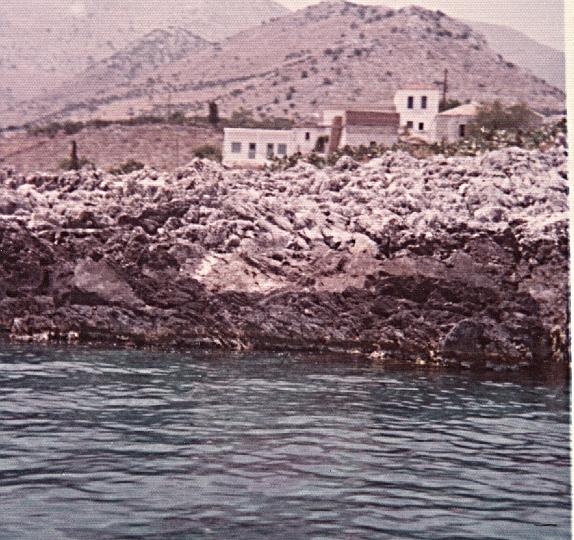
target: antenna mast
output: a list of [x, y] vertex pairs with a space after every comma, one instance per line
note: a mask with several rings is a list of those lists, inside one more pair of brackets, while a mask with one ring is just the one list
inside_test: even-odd
[[444, 72], [443, 93], [443, 98], [442, 103], [443, 101], [443, 107], [445, 107], [447, 103], [448, 85], [448, 69], [445, 69]]

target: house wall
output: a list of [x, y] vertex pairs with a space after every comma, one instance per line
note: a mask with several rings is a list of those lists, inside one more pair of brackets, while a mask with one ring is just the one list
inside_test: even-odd
[[[397, 111], [400, 115], [400, 122], [401, 128], [407, 127], [408, 123], [412, 122], [413, 127], [409, 129], [410, 133], [414, 135], [419, 135], [426, 138], [430, 141], [436, 140], [436, 118], [439, 112], [440, 100], [440, 91], [437, 89], [401, 89], [396, 92], [395, 97], [395, 104]], [[427, 107], [423, 110], [422, 103], [422, 97], [427, 96]], [[409, 97], [413, 97], [413, 108], [409, 109]], [[425, 125], [421, 131], [420, 127], [421, 123]]]
[[[230, 165], [263, 165], [268, 161], [267, 148], [269, 144], [273, 145], [274, 155], [278, 156], [278, 144], [286, 144], [286, 155], [290, 155], [294, 153], [296, 147], [294, 133], [292, 130], [247, 129], [241, 128], [226, 128], [224, 132], [223, 155], [223, 163]], [[255, 157], [249, 157], [249, 148], [250, 144], [256, 144]], [[232, 151], [232, 147], [233, 143], [241, 143], [241, 151], [237, 153]]]
[[436, 122], [436, 140], [450, 143], [463, 139], [460, 136], [460, 126], [462, 125], [466, 126], [466, 132], [468, 137], [468, 125], [476, 118], [472, 115], [457, 115], [459, 116], [438, 115]]
[[[330, 127], [314, 126], [308, 127], [298, 127], [293, 129], [294, 143], [294, 153], [299, 152], [306, 154], [315, 150], [316, 144], [319, 137], [324, 136], [330, 136], [331, 131]], [[326, 144], [325, 151], [329, 148]], [[305, 136], [309, 133], [309, 139]]]
[[330, 109], [323, 111], [323, 124], [326, 126], [332, 126], [333, 122], [336, 117], [344, 117], [345, 113], [345, 109]]
[[379, 145], [390, 146], [398, 142], [399, 134], [398, 126], [350, 126], [348, 125], [344, 127], [341, 139], [340, 147], [349, 146], [368, 146], [373, 142]]

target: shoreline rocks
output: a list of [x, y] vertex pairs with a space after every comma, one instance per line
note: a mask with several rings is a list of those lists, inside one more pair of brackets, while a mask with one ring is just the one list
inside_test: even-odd
[[399, 151], [360, 165], [346, 158], [334, 167], [320, 170], [304, 162], [282, 172], [230, 170], [212, 162], [197, 160], [171, 174], [145, 169], [122, 177], [96, 171], [20, 176], [11, 171], [0, 171], [0, 330], [16, 339], [65, 340], [158, 346], [321, 351], [341, 350], [431, 362], [528, 365], [568, 360], [568, 188], [565, 147], [558, 143], [544, 152], [509, 148], [473, 157], [436, 157], [420, 160]]

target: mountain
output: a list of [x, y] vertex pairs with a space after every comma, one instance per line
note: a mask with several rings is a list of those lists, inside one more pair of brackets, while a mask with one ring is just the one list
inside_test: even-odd
[[508, 60], [527, 69], [550, 84], [562, 90], [566, 87], [565, 77], [566, 67], [565, 53], [542, 44], [511, 28], [500, 25], [469, 21], [468, 23], [471, 27], [485, 36], [490, 46]]
[[135, 79], [142, 74], [178, 60], [193, 52], [206, 48], [212, 48], [214, 44], [194, 34], [186, 29], [177, 27], [169, 27], [165, 29], [156, 29], [107, 58], [89, 66], [77, 79], [83, 79], [84, 84], [89, 84], [93, 87], [112, 84], [122, 84]]
[[18, 101], [44, 94], [73, 76], [122, 49], [152, 31], [178, 27], [210, 41], [220, 40], [268, 19], [288, 13], [284, 7], [270, 0], [4, 0], [0, 3], [0, 99], [2, 103]]
[[539, 110], [564, 110], [565, 93], [506, 59], [490, 47], [486, 39], [468, 25], [443, 14], [413, 6], [397, 10], [381, 7], [357, 5], [347, 2], [324, 2], [268, 21], [230, 37], [216, 45], [204, 44], [198, 49], [171, 62], [138, 67], [119, 87], [114, 77], [99, 81], [96, 93], [87, 71], [44, 98], [21, 103], [11, 111], [0, 111], [0, 121], [47, 120], [69, 118], [119, 118], [142, 114], [163, 114], [168, 106], [187, 113], [204, 114], [207, 101], [216, 99], [224, 116], [242, 109], [253, 111], [257, 117], [289, 116], [295, 119], [309, 117], [322, 105], [336, 101], [367, 103], [387, 101], [399, 86], [410, 83], [442, 83], [444, 68], [449, 68], [450, 98], [487, 100], [500, 99], [509, 102], [526, 101]]

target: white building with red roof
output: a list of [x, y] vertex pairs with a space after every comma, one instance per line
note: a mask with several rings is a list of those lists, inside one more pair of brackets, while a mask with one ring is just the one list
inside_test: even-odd
[[399, 141], [400, 135], [406, 135], [416, 140], [430, 143], [440, 141], [453, 142], [467, 136], [467, 126], [477, 114], [479, 104], [471, 103], [440, 113], [441, 90], [435, 85], [414, 84], [400, 88], [396, 93], [393, 101], [371, 105], [341, 104], [327, 106], [316, 121], [299, 124], [291, 129], [281, 130], [237, 128], [225, 128], [224, 133], [223, 162], [228, 165], [247, 166], [262, 166], [277, 157], [281, 158], [299, 153], [304, 154], [315, 152], [322, 154], [331, 153], [346, 146], [352, 147], [378, 145], [390, 147]]

